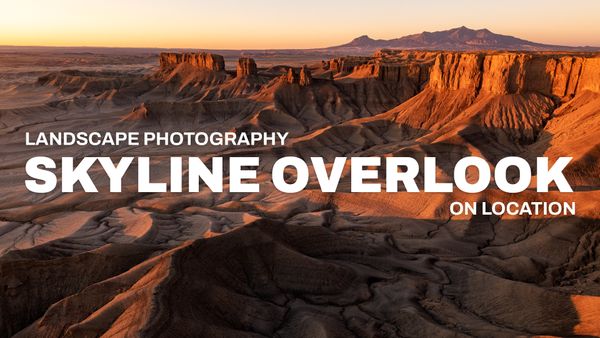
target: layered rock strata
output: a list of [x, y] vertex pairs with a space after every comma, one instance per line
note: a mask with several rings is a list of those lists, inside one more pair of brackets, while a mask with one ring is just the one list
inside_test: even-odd
[[161, 69], [166, 69], [173, 68], [178, 65], [184, 63], [202, 69], [214, 71], [221, 71], [225, 70], [225, 65], [223, 56], [217, 54], [201, 52], [202, 53], [161, 53], [159, 57]]
[[255, 60], [251, 58], [241, 57], [243, 58], [239, 58], [236, 70], [237, 77], [244, 77], [253, 75], [257, 75], [257, 68]]

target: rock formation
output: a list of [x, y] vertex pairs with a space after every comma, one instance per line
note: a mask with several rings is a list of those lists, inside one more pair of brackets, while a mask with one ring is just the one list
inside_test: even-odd
[[311, 72], [306, 65], [301, 68], [299, 78], [299, 84], [302, 86], [309, 86], [312, 82], [312, 77]]
[[576, 94], [585, 90], [600, 91], [600, 57], [582, 54], [565, 55], [561, 54], [509, 53], [453, 53], [445, 52], [438, 55], [430, 75], [430, 87], [438, 90], [447, 89], [455, 90], [462, 89], [474, 90], [494, 94], [505, 94], [529, 92], [535, 92], [562, 100], [570, 98]]
[[225, 65], [223, 56], [211, 53], [202, 52], [200, 53], [160, 53], [160, 65], [161, 69], [169, 69], [181, 64], [188, 64], [198, 68], [214, 71], [221, 71], [225, 70]]
[[395, 83], [399, 83], [412, 86], [419, 89], [428, 81], [430, 68], [434, 64], [437, 54], [433, 52], [381, 50], [375, 53], [373, 57], [369, 58], [359, 57], [346, 57], [333, 59], [328, 62], [332, 72], [339, 73], [343, 76], [351, 73], [353, 77], [371, 77], [386, 82]]
[[243, 77], [247, 76], [256, 75], [257, 73], [257, 67], [254, 59], [250, 58], [242, 57], [243, 58], [239, 58], [236, 70], [237, 77]]
[[289, 84], [299, 83], [299, 78], [297, 73], [296, 73], [292, 67], [291, 66], [288, 70], [286, 76], [285, 74], [285, 78]]
[[288, 84], [298, 84], [301, 86], [309, 86], [312, 82], [312, 75], [310, 71], [307, 66], [302, 66], [298, 74], [291, 66], [288, 70], [284, 77]]
[[354, 67], [363, 64], [367, 63], [371, 58], [367, 57], [361, 57], [349, 56], [347, 57], [335, 58], [329, 61], [329, 69], [331, 69], [337, 73], [345, 73], [353, 71]]

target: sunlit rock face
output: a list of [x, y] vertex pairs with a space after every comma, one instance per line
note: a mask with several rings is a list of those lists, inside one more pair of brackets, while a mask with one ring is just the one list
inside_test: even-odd
[[237, 77], [242, 77], [254, 75], [257, 75], [257, 68], [255, 60], [251, 58], [240, 58], [238, 61], [236, 71]]
[[312, 77], [311, 72], [308, 68], [307, 66], [303, 66], [300, 70], [299, 79], [299, 84], [302, 86], [309, 86], [312, 82]]
[[172, 68], [179, 64], [188, 64], [201, 69], [216, 71], [221, 71], [225, 69], [225, 65], [223, 56], [217, 54], [201, 52], [202, 53], [160, 53], [160, 68], [165, 69]]
[[486, 93], [499, 94], [509, 94], [529, 92], [535, 92], [563, 100], [571, 98], [576, 94], [588, 90], [599, 92], [598, 83], [600, 79], [600, 58], [587, 55], [562, 55], [507, 52], [505, 53], [440, 53], [437, 57], [431, 72], [431, 87], [435, 89], [464, 89], [479, 90]]

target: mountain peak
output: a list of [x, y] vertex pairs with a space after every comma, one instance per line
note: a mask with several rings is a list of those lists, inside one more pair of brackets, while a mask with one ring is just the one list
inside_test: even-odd
[[372, 41], [374, 39], [372, 39], [367, 35], [362, 35], [352, 40], [352, 42], [368, 41]]
[[370, 46], [374, 46], [378, 45], [381, 41], [385, 41], [383, 40], [375, 40], [371, 38], [367, 35], [362, 35], [352, 40], [350, 43], [346, 44], [346, 46], [351, 47], [359, 47]]
[[477, 29], [472, 29], [463, 25], [449, 30], [430, 32], [425, 31], [421, 33], [388, 40], [377, 39], [373, 39], [367, 35], [363, 35], [346, 44], [334, 47], [332, 49], [341, 49], [348, 48], [349, 50], [363, 52], [367, 53], [379, 49], [387, 48], [392, 49], [414, 49], [437, 50], [524, 50], [532, 51], [569, 50], [583, 50], [579, 47], [572, 47], [540, 44], [511, 36], [498, 34], [494, 33], [487, 28]]

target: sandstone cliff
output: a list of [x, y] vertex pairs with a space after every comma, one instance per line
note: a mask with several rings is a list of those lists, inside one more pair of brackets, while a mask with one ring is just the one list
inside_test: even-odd
[[371, 59], [368, 57], [357, 57], [349, 56], [347, 57], [335, 58], [329, 61], [329, 69], [337, 73], [343, 72], [349, 72], [353, 71], [356, 66], [367, 63]]
[[354, 77], [367, 77], [374, 78], [381, 81], [392, 83], [398, 83], [419, 89], [428, 81], [430, 70], [438, 53], [431, 52], [382, 50], [375, 53], [373, 57], [369, 58], [359, 57], [343, 57], [330, 60], [327, 65], [329, 69], [339, 77], [347, 75]]
[[239, 58], [236, 70], [237, 77], [242, 77], [246, 76], [255, 75], [257, 74], [257, 67], [254, 59], [242, 57], [243, 58]]
[[353, 73], [359, 76], [370, 76], [382, 81], [397, 82], [405, 81], [421, 85], [429, 81], [429, 87], [438, 90], [448, 89], [453, 90], [466, 89], [477, 93], [503, 94], [535, 92], [563, 101], [570, 99], [576, 94], [585, 90], [600, 91], [600, 56], [592, 53], [570, 53], [492, 52], [432, 52], [379, 50], [372, 58], [358, 57], [346, 57], [336, 58], [323, 65], [323, 68], [341, 75]]
[[311, 72], [306, 65], [301, 68], [299, 76], [299, 84], [302, 86], [307, 86], [311, 84], [312, 82], [312, 77]]
[[294, 69], [290, 67], [288, 70], [286, 76], [285, 74], [285, 78], [289, 84], [297, 83], [298, 81], [298, 76]]
[[224, 58], [220, 55], [216, 54], [202, 52], [200, 53], [161, 53], [159, 58], [160, 60], [160, 65], [161, 69], [169, 69], [183, 63], [188, 64], [203, 69], [215, 71], [221, 71], [225, 70]]
[[300, 68], [299, 74], [294, 69], [290, 67], [287, 72], [285, 76], [285, 80], [290, 84], [298, 84], [301, 86], [307, 86], [311, 85], [312, 81], [312, 75], [310, 70], [306, 65]]
[[532, 53], [451, 53], [443, 52], [438, 55], [430, 73], [430, 87], [437, 90], [448, 89], [452, 90], [465, 89], [483, 93], [500, 94], [508, 94], [528, 92], [536, 92], [562, 101], [570, 99], [576, 94], [586, 90], [600, 91], [600, 57], [594, 55], [580, 54], [571, 55]]

